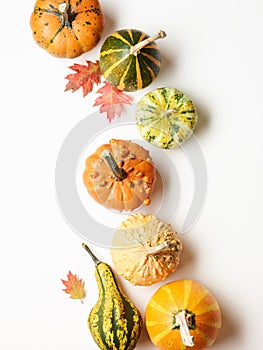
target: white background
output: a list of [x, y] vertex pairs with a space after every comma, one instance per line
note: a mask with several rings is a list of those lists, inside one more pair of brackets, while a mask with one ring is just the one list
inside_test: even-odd
[[[195, 133], [201, 145], [206, 160], [208, 175], [208, 192], [204, 210], [195, 226], [182, 239], [185, 247], [179, 269], [167, 281], [182, 278], [195, 279], [204, 284], [216, 297], [222, 309], [223, 327], [213, 349], [262, 350], [262, 224], [263, 170], [262, 159], [263, 139], [262, 135], [263, 119], [262, 101], [263, 63], [263, 1], [224, 0], [220, 1], [202, 0], [168, 1], [136, 0], [130, 1], [100, 0], [107, 20], [104, 37], [115, 30], [123, 28], [137, 28], [153, 34], [161, 28], [167, 32], [167, 38], [159, 42], [164, 64], [157, 79], [150, 87], [131, 95], [135, 102], [153, 87], [174, 86], [191, 96], [199, 111], [199, 123]], [[90, 52], [74, 60], [53, 58], [33, 42], [29, 21], [34, 0], [22, 1], [6, 1], [1, 6], [1, 125], [0, 129], [1, 171], [0, 194], [1, 206], [0, 264], [1, 268], [0, 305], [0, 348], [4, 350], [73, 350], [97, 350], [86, 326], [86, 317], [98, 297], [92, 262], [81, 247], [82, 240], [65, 222], [58, 208], [55, 194], [54, 175], [57, 156], [63, 141], [71, 129], [81, 120], [97, 109], [92, 107], [94, 95], [83, 99], [81, 92], [64, 92], [66, 81], [64, 77], [71, 72], [68, 67], [74, 63], [85, 63], [86, 59], [97, 60], [100, 45]], [[87, 298], [84, 304], [70, 299], [62, 290], [61, 280], [70, 270], [86, 280]], [[143, 313], [148, 299], [160, 284], [149, 287], [133, 287], [120, 278], [123, 289]], [[136, 350], [155, 350], [144, 329]], [[94, 252], [102, 259], [111, 263], [108, 250], [94, 246]]]

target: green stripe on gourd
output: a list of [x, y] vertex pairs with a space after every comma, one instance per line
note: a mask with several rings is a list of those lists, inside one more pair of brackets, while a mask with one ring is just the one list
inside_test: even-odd
[[135, 348], [140, 335], [142, 324], [142, 319], [140, 313], [135, 306], [123, 293], [120, 288], [112, 270], [109, 265], [100, 261], [96, 258], [85, 244], [82, 245], [92, 257], [96, 265], [95, 274], [99, 292], [98, 300], [90, 312], [88, 319], [88, 326], [94, 340], [100, 349], [105, 350], [131, 350]]
[[196, 108], [190, 98], [185, 94], [174, 88], [158, 88], [147, 93], [138, 103], [136, 113], [136, 124], [141, 135], [145, 140], [161, 148], [169, 149], [178, 147], [191, 136], [196, 125], [198, 118]]
[[100, 67], [103, 77], [114, 86], [120, 90], [131, 91], [135, 91], [143, 88], [149, 85], [157, 76], [160, 70], [161, 62], [161, 57], [160, 52], [155, 42], [157, 39], [166, 37], [165, 32], [161, 31], [155, 36], [151, 37], [140, 31], [132, 29], [125, 30], [120, 30], [111, 34], [104, 42], [102, 45], [100, 53]]

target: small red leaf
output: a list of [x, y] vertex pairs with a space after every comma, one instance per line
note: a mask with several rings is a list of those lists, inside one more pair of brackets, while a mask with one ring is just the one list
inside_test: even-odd
[[130, 97], [125, 94], [120, 90], [114, 87], [109, 83], [106, 81], [102, 87], [97, 91], [102, 96], [97, 97], [95, 101], [94, 106], [100, 106], [99, 110], [100, 110], [101, 113], [106, 112], [107, 114], [107, 119], [108, 119], [110, 123], [114, 118], [116, 116], [120, 117], [122, 109], [122, 104], [128, 104], [132, 103]]
[[86, 61], [88, 65], [73, 64], [75, 65], [68, 67], [77, 73], [69, 74], [64, 78], [69, 80], [69, 81], [66, 86], [65, 91], [72, 90], [72, 92], [74, 92], [80, 88], [82, 87], [83, 91], [83, 97], [90, 93], [93, 89], [94, 84], [98, 85], [101, 81], [101, 73], [99, 64], [98, 60], [94, 62], [90, 61]]
[[84, 281], [71, 273], [71, 271], [70, 270], [67, 276], [67, 280], [60, 279], [66, 288], [62, 290], [66, 293], [70, 295], [70, 298], [75, 299], [80, 299], [82, 303], [84, 301], [82, 300], [86, 297], [86, 293], [84, 287]]

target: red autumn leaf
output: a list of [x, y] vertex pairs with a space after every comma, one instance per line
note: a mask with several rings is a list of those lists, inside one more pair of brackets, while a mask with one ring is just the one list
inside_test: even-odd
[[80, 88], [82, 87], [83, 91], [83, 97], [90, 93], [93, 89], [94, 84], [98, 85], [101, 81], [101, 73], [98, 59], [94, 62], [90, 61], [86, 61], [88, 65], [73, 64], [75, 65], [68, 67], [77, 73], [69, 74], [64, 78], [69, 80], [69, 81], [66, 86], [65, 91], [72, 90], [72, 92], [74, 92]]
[[62, 290], [66, 293], [70, 295], [70, 298], [75, 299], [80, 299], [82, 303], [84, 301], [82, 300], [86, 297], [86, 293], [84, 287], [84, 281], [71, 273], [71, 271], [70, 270], [67, 276], [67, 280], [60, 279], [66, 288]]
[[94, 106], [100, 106], [99, 110], [100, 110], [101, 113], [106, 112], [107, 114], [107, 118], [110, 122], [114, 119], [115, 115], [120, 117], [122, 109], [122, 104], [128, 104], [132, 103], [130, 97], [125, 94], [120, 90], [114, 87], [109, 83], [106, 80], [103, 85], [97, 92], [102, 95], [96, 98]]

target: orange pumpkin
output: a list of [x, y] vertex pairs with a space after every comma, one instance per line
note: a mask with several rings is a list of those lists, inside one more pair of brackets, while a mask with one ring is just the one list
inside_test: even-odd
[[219, 306], [212, 294], [202, 285], [195, 281], [191, 280], [180, 280], [163, 285], [159, 288], [150, 299], [147, 305], [145, 314], [146, 322], [146, 327], [151, 340], [160, 350], [185, 350], [187, 349], [200, 350], [204, 349], [213, 344], [217, 337], [221, 327], [221, 314]]
[[141, 146], [130, 141], [118, 140], [112, 139], [109, 144], [105, 144], [99, 147], [95, 152], [86, 159], [86, 167], [83, 176], [83, 181], [89, 194], [99, 203], [109, 209], [120, 211], [131, 211], [138, 207], [142, 204], [149, 205], [151, 201], [150, 196], [153, 191], [156, 175], [155, 167], [151, 161], [148, 151]]
[[104, 27], [104, 17], [98, 0], [66, 0], [62, 1], [54, 0], [37, 0], [35, 4], [34, 10], [31, 16], [30, 23], [34, 39], [38, 45], [54, 56], [62, 58], [74, 58], [94, 48], [98, 43], [101, 37]]

